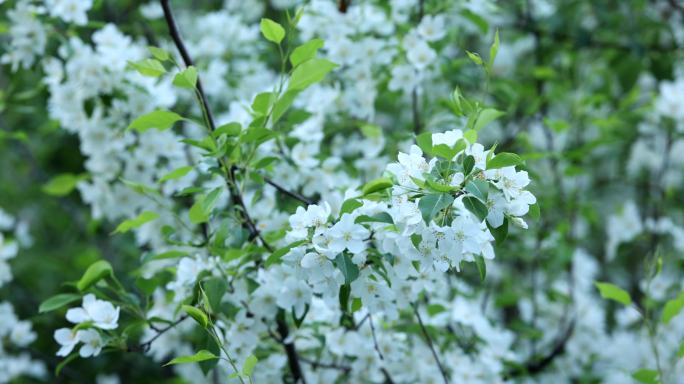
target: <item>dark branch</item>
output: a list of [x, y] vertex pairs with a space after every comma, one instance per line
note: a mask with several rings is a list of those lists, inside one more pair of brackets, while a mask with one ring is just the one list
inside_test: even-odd
[[434, 347], [432, 340], [426, 328], [423, 323], [422, 319], [419, 313], [417, 306], [414, 304], [412, 304], [413, 309], [424, 337], [429, 348], [437, 364], [444, 381], [447, 384], [449, 384], [449, 379], [447, 374], [440, 360], [436, 350]]
[[[267, 250], [272, 252], [273, 248], [263, 238], [248, 213], [248, 211], [236, 183], [235, 174], [237, 167], [233, 165], [227, 171], [226, 183], [229, 189], [233, 203], [241, 209], [241, 215], [243, 218], [243, 226], [250, 232], [250, 239], [259, 238]], [[301, 369], [297, 352], [292, 342], [285, 342], [289, 334], [289, 330], [283, 314], [282, 316], [278, 316], [277, 325], [288, 359], [289, 365], [293, 375], [295, 382], [300, 381], [305, 384], [306, 382]], [[163, 10], [165, 19], [171, 36], [186, 66], [193, 66], [193, 61], [186, 48], [181, 37], [171, 10], [168, 0], [160, 0]], [[199, 78], [198, 76], [197, 83], [197, 91], [208, 121], [209, 128], [212, 133], [215, 129], [214, 118]], [[227, 168], [227, 163], [222, 165]]]
[[145, 352], [149, 351], [151, 346], [154, 341], [167, 332], [174, 328], [188, 317], [187, 315], [182, 315], [179, 319], [163, 328], [159, 329], [151, 325], [149, 326], [158, 333], [147, 341], [137, 346], [133, 347], [129, 347], [128, 350], [130, 352], [138, 351]]
[[570, 323], [567, 328], [554, 344], [548, 354], [540, 358], [530, 360], [522, 366], [512, 370], [503, 375], [505, 381], [523, 375], [530, 375], [542, 372], [545, 369], [558, 357], [564, 353], [566, 344], [572, 336], [575, 326], [575, 318]]

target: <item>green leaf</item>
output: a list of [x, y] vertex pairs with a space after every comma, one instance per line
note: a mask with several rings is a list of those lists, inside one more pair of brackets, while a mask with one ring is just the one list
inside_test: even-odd
[[81, 278], [77, 283], [77, 287], [79, 291], [83, 291], [96, 283], [102, 279], [113, 275], [113, 271], [112, 267], [110, 263], [104, 260], [100, 260], [90, 265]]
[[237, 136], [241, 133], [242, 129], [241, 125], [236, 122], [232, 122], [219, 126], [212, 134], [213, 138], [217, 138], [224, 134], [230, 137]]
[[281, 42], [285, 36], [285, 31], [283, 27], [278, 23], [270, 19], [266, 18], [262, 18], [260, 24], [260, 29], [263, 36], [268, 40], [277, 44]]
[[416, 143], [418, 146], [425, 154], [432, 155], [432, 133], [430, 132], [425, 132], [423, 133], [422, 133], [416, 137]]
[[418, 207], [426, 224], [429, 224], [432, 219], [443, 209], [449, 206], [453, 203], [454, 199], [450, 194], [442, 193], [436, 193], [430, 194], [424, 196], [419, 200]]
[[465, 186], [466, 193], [467, 192], [481, 200], [483, 202], [487, 201], [488, 195], [489, 184], [487, 181], [479, 179], [472, 179], [467, 182]]
[[631, 374], [633, 378], [639, 382], [645, 384], [659, 384], [658, 375], [659, 377], [658, 371], [650, 369], [641, 369]]
[[194, 169], [194, 167], [192, 166], [185, 166], [176, 169], [168, 173], [162, 177], [160, 178], [159, 182], [164, 182], [166, 181], [178, 179], [186, 175]]
[[250, 354], [246, 359], [243, 365], [242, 370], [242, 374], [246, 376], [251, 376], [252, 372], [258, 361], [258, 360], [255, 355]]
[[503, 243], [507, 237], [509, 224], [508, 218], [504, 218], [502, 225], [496, 228], [492, 227], [487, 221], [487, 226], [490, 232], [493, 236], [497, 245], [499, 245]]
[[473, 156], [471, 155], [466, 155], [463, 161], [464, 175], [469, 175], [473, 169], [475, 164], [475, 160]]
[[170, 56], [169, 52], [161, 48], [153, 46], [149, 46], [148, 48], [149, 52], [153, 55], [154, 58], [160, 61], [165, 61], [169, 60]]
[[679, 348], [677, 353], [677, 357], [680, 358], [684, 357], [684, 343], [682, 343]]
[[511, 166], [521, 165], [523, 162], [519, 155], [512, 153], [502, 152], [495, 155], [494, 157], [487, 161], [486, 168], [489, 169], [496, 169]]
[[125, 233], [133, 229], [139, 228], [141, 226], [146, 223], [154, 220], [158, 218], [159, 214], [149, 211], [144, 211], [135, 218], [126, 220], [119, 224], [113, 233]]
[[390, 188], [394, 185], [391, 179], [383, 177], [371, 181], [365, 184], [362, 188], [362, 195], [365, 196], [370, 194], [376, 192]]
[[537, 202], [534, 204], [529, 206], [528, 216], [536, 220], [540, 218], [540, 208]]
[[227, 282], [223, 278], [217, 277], [213, 277], [203, 282], [203, 288], [205, 293], [208, 300], [208, 303], [213, 313], [215, 313], [219, 311], [222, 299], [226, 292], [228, 287]]
[[485, 108], [479, 112], [478, 116], [473, 128], [476, 132], [477, 131], [481, 130], [484, 126], [506, 114], [505, 113], [496, 109], [492, 108]]
[[336, 256], [335, 261], [336, 266], [342, 273], [345, 278], [345, 284], [349, 284], [358, 278], [359, 272], [358, 266], [352, 262], [350, 256], [346, 254], [341, 253]]
[[599, 282], [595, 282], [596, 287], [599, 289], [600, 293], [603, 298], [613, 300], [627, 306], [631, 304], [632, 302], [631, 298], [628, 292], [610, 283]]
[[466, 131], [465, 131], [463, 137], [471, 144], [472, 144], [476, 143], [478, 135], [477, 131], [474, 129], [470, 129]]
[[295, 48], [290, 56], [290, 61], [293, 67], [295, 67], [300, 64], [315, 57], [317, 50], [324, 46], [324, 41], [320, 39], [313, 39]]
[[183, 88], [194, 89], [196, 85], [198, 77], [197, 69], [193, 66], [190, 66], [175, 75], [172, 84], [178, 87]]
[[684, 308], [684, 291], [677, 298], [667, 301], [664, 307], [662, 315], [662, 319], [663, 323], [668, 324], [672, 318], [676, 317]]
[[342, 286], [341, 284], [339, 291], [338, 298], [342, 312], [345, 313], [348, 311], [349, 307], [349, 300], [351, 292], [351, 286], [348, 284], [343, 284]]
[[271, 92], [263, 92], [256, 95], [253, 102], [251, 106], [252, 111], [259, 116], [263, 116], [267, 115], [269, 110], [271, 106], [275, 100], [275, 94]]
[[432, 153], [437, 156], [439, 156], [445, 159], [450, 160], [454, 158], [460, 151], [460, 150], [455, 147], [451, 147], [445, 144], [438, 144], [432, 148]]
[[195, 320], [195, 321], [205, 329], [208, 325], [208, 318], [206, 314], [201, 310], [195, 307], [188, 305], [182, 305], [182, 310]]
[[171, 128], [175, 122], [183, 120], [183, 117], [173, 112], [161, 110], [155, 110], [155, 111], [148, 113], [137, 118], [128, 126], [128, 129], [133, 129], [139, 132], [143, 132], [153, 128], [164, 130]]
[[373, 222], [379, 222], [391, 224], [394, 224], [392, 216], [385, 212], [381, 212], [371, 216], [365, 215], [360, 215], [355, 219], [355, 223], [360, 224], [358, 223]]
[[470, 59], [472, 61], [477, 65], [481, 66], [483, 65], [483, 61], [479, 54], [471, 52], [466, 50], [466, 53], [467, 55]]
[[158, 77], [165, 73], [166, 71], [164, 67], [159, 60], [147, 58], [137, 62], [128, 62], [131, 67], [144, 76], [151, 77]]
[[75, 294], [58, 294], [51, 297], [41, 303], [39, 307], [39, 313], [44, 313], [52, 311], [60, 308], [66, 305], [81, 299], [81, 295]]
[[282, 95], [276, 102], [273, 107], [271, 114], [271, 118], [272, 124], [275, 124], [290, 107], [298, 94], [300, 92], [296, 90], [289, 90]]
[[489, 68], [491, 69], [496, 58], [498, 51], [500, 43], [499, 37], [499, 33], [498, 28], [495, 33], [494, 41], [491, 47], [490, 47]]
[[362, 206], [363, 204], [362, 202], [354, 198], [352, 198], [344, 201], [341, 207], [340, 212], [340, 217], [345, 213], [350, 213], [354, 211], [356, 209]]
[[465, 196], [463, 199], [464, 206], [472, 213], [481, 221], [484, 221], [488, 214], [487, 206], [479, 199], [473, 196]]
[[246, 143], [255, 143], [260, 144], [273, 138], [277, 136], [277, 133], [269, 129], [259, 126], [251, 126], [245, 130], [240, 139], [241, 142]]
[[486, 277], [486, 264], [484, 259], [482, 255], [477, 255], [475, 258], [475, 263], [479, 273], [481, 281], [484, 281]]
[[216, 188], [206, 195], [198, 197], [194, 204], [191, 207], [188, 213], [190, 221], [194, 224], [198, 224], [203, 223], [208, 221], [211, 213], [223, 189], [219, 187], [220, 188]]
[[210, 352], [206, 350], [201, 350], [193, 355], [189, 356], [183, 356], [175, 358], [170, 361], [163, 366], [178, 364], [183, 364], [188, 363], [199, 362], [214, 359], [218, 359], [219, 357]]
[[331, 70], [337, 66], [335, 63], [333, 63], [325, 59], [315, 58], [306, 61], [302, 63], [293, 71], [289, 81], [288, 90], [302, 90], [313, 84], [321, 81]]
[[84, 177], [68, 173], [64, 173], [54, 177], [42, 186], [42, 191], [48, 195], [57, 196], [64, 196], [68, 194], [73, 191], [76, 186]]
[[306, 243], [306, 240], [300, 240], [291, 243], [284, 247], [276, 250], [269, 256], [265, 262], [265, 267], [269, 267], [279, 262], [282, 257], [286, 254], [292, 249]]

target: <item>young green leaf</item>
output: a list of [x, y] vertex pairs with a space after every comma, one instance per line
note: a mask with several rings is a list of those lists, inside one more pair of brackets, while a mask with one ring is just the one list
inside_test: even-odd
[[95, 284], [102, 279], [106, 277], [113, 276], [113, 271], [112, 267], [110, 263], [104, 260], [100, 260], [90, 265], [81, 278], [77, 283], [77, 287], [79, 291], [83, 291]]
[[183, 364], [188, 363], [199, 362], [214, 359], [218, 359], [219, 357], [210, 352], [206, 350], [201, 350], [193, 355], [189, 356], [183, 356], [175, 358], [170, 361], [163, 366], [178, 364]]
[[81, 295], [75, 294], [59, 294], [49, 298], [41, 303], [39, 307], [39, 313], [43, 313], [52, 311], [60, 308], [66, 305], [81, 299]]
[[161, 62], [155, 59], [148, 58], [137, 62], [133, 62], [129, 61], [129, 65], [142, 75], [149, 77], [158, 77], [167, 72]]
[[595, 282], [596, 287], [599, 289], [600, 293], [603, 298], [613, 300], [627, 306], [632, 303], [629, 293], [615, 285], [610, 283], [599, 282]]
[[333, 69], [338, 65], [326, 59], [314, 58], [301, 63], [298, 67], [296, 67], [291, 76], [288, 86], [288, 90], [302, 90], [315, 83], [319, 82]]
[[195, 307], [188, 305], [183, 305], [181, 309], [191, 317], [200, 325], [205, 329], [208, 325], [208, 318], [206, 314], [201, 310]]
[[639, 382], [645, 384], [659, 384], [660, 382], [658, 378], [658, 371], [650, 369], [641, 369], [631, 374], [633, 378]]
[[482, 129], [486, 125], [504, 115], [505, 113], [496, 109], [492, 108], [486, 108], [481, 110], [478, 115], [473, 128], [476, 132]]
[[426, 132], [419, 134], [416, 138], [416, 142], [418, 146], [424, 153], [428, 155], [432, 155], [432, 133], [430, 132]]
[[483, 256], [478, 254], [475, 258], [475, 263], [479, 273], [481, 282], [482, 281], [484, 281], [486, 277], [486, 264]]
[[160, 178], [159, 183], [164, 182], [166, 181], [178, 179], [186, 175], [194, 169], [194, 167], [192, 166], [185, 166], [176, 169], [168, 173], [162, 177]]
[[491, 47], [490, 48], [490, 54], [489, 61], [488, 65], [490, 69], [490, 71], [492, 67], [497, 55], [500, 43], [499, 37], [499, 33], [498, 28], [495, 32], [494, 41]]
[[294, 241], [296, 242], [291, 243], [284, 247], [276, 250], [270, 255], [264, 263], [265, 267], [269, 267], [279, 262], [284, 255], [288, 253], [292, 249], [306, 243], [306, 240]]
[[487, 181], [479, 179], [472, 179], [467, 182], [465, 186], [465, 190], [470, 194], [476, 197], [482, 201], [482, 202], [486, 202], [488, 197], [489, 184]]
[[281, 42], [285, 36], [285, 31], [283, 27], [278, 23], [270, 19], [266, 18], [262, 18], [260, 24], [260, 29], [263, 36], [268, 40], [277, 44]]
[[315, 57], [317, 50], [324, 46], [324, 41], [316, 38], [309, 41], [295, 48], [290, 56], [290, 61], [293, 67], [295, 67], [302, 63]]
[[48, 195], [57, 196], [63, 196], [67, 195], [74, 190], [76, 186], [84, 177], [68, 173], [64, 173], [54, 177], [42, 186], [42, 191]]
[[391, 179], [385, 177], [379, 178], [371, 181], [365, 184], [362, 188], [362, 195], [365, 196], [375, 192], [381, 191], [392, 187], [393, 183]]
[[424, 220], [426, 224], [429, 224], [432, 219], [442, 210], [449, 206], [453, 203], [454, 199], [450, 194], [442, 193], [435, 193], [423, 196], [418, 203], [418, 207]]
[[477, 217], [480, 221], [484, 221], [488, 214], [487, 206], [479, 199], [473, 196], [465, 196], [463, 199], [463, 203], [466, 208]]
[[173, 112], [161, 110], [157, 110], [136, 118], [128, 127], [128, 129], [133, 129], [139, 132], [143, 132], [153, 128], [164, 130], [171, 128], [175, 122], [183, 120], [183, 117]]
[[479, 54], [471, 52], [466, 50], [466, 53], [470, 60], [474, 62], [476, 65], [481, 66], [483, 65], [483, 61]]
[[149, 52], [153, 55], [154, 58], [160, 61], [166, 61], [170, 59], [170, 55], [169, 52], [161, 48], [153, 46], [149, 46], [148, 48]]
[[242, 370], [242, 374], [246, 376], [251, 376], [254, 368], [259, 360], [255, 356], [250, 354], [246, 359], [243, 365]]
[[193, 66], [189, 66], [180, 72], [176, 74], [173, 80], [172, 84], [178, 87], [183, 88], [194, 89], [196, 85], [198, 77], [197, 69]]
[[353, 199], [348, 199], [344, 201], [341, 207], [340, 212], [340, 217], [345, 213], [350, 213], [364, 204], [359, 201], [359, 200], [352, 198]]
[[119, 224], [113, 233], [125, 233], [133, 229], [139, 228], [141, 226], [146, 223], [154, 220], [158, 218], [159, 214], [149, 211], [144, 211], [135, 218], [126, 220]]
[[667, 324], [675, 317], [684, 309], [684, 291], [677, 298], [667, 301], [664, 307], [662, 315], [662, 319], [663, 323]]
[[496, 245], [500, 245], [504, 242], [506, 238], [508, 233], [508, 229], [509, 225], [508, 218], [504, 218], [502, 225], [498, 227], [494, 228], [487, 221], [487, 226], [490, 232], [495, 239]]
[[514, 166], [521, 165], [523, 162], [519, 155], [512, 153], [502, 152], [495, 155], [494, 157], [487, 161], [486, 166], [487, 169], [496, 169], [505, 167], [510, 166]]
[[358, 278], [359, 273], [359, 269], [357, 265], [353, 263], [348, 254], [339, 253], [335, 259], [335, 264], [342, 273], [345, 279], [345, 284], [349, 284]]

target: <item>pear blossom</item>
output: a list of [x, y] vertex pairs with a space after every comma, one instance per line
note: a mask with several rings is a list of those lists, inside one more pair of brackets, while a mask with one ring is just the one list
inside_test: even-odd
[[67, 311], [66, 317], [68, 321], [77, 324], [92, 321], [94, 326], [103, 329], [116, 329], [118, 326], [118, 321], [120, 308], [113, 305], [108, 301], [96, 299], [95, 295], [91, 294], [88, 294], [83, 297], [83, 303], [81, 308], [72, 308]]

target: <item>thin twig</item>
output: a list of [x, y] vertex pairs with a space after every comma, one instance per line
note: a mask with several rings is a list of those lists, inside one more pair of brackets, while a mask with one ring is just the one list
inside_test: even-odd
[[[272, 251], [273, 249], [262, 237], [248, 213], [248, 211], [236, 183], [235, 176], [236, 166], [232, 166], [227, 170], [226, 182], [232, 197], [233, 202], [241, 208], [241, 214], [244, 220], [243, 224], [250, 233], [250, 239], [258, 237], [262, 242], [264, 246], [267, 250]], [[285, 341], [289, 334], [288, 326], [283, 316], [278, 316], [277, 325], [288, 359], [289, 365], [295, 382], [301, 381], [304, 384], [306, 383], [299, 361], [299, 356], [292, 342], [286, 343]], [[186, 66], [193, 66], [193, 61], [186, 48], [181, 37], [171, 10], [168, 0], [160, 0], [164, 14], [165, 19], [169, 29], [170, 34]], [[210, 107], [198, 76], [196, 89], [202, 105], [210, 131], [214, 132], [215, 128], [214, 119]], [[228, 164], [223, 164], [225, 168]]]
[[188, 315], [182, 315], [179, 319], [163, 328], [158, 328], [151, 326], [150, 327], [158, 333], [152, 337], [152, 338], [136, 347], [129, 347], [128, 350], [129, 352], [138, 351], [147, 352], [150, 348], [152, 343], [164, 334], [177, 326], [186, 319], [188, 318]]
[[[375, 349], [384, 366], [384, 357], [379, 347], [372, 318], [373, 317], [368, 313], [368, 318], [372, 336], [374, 344]], [[385, 378], [387, 384], [393, 384], [394, 381], [386, 368], [382, 365], [381, 370]]]
[[426, 327], [425, 327], [416, 305], [411, 303], [412, 306], [422, 332], [426, 340], [426, 342], [437, 364], [444, 381], [447, 384], [449, 383], [449, 379], [447, 374], [440, 360], [431, 338], [427, 331]]

